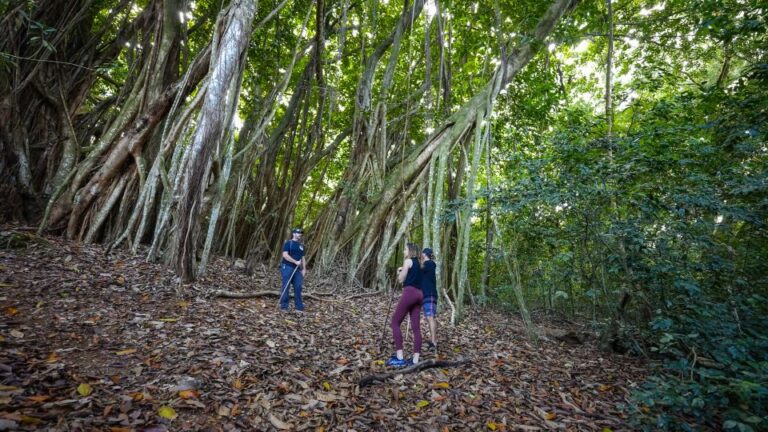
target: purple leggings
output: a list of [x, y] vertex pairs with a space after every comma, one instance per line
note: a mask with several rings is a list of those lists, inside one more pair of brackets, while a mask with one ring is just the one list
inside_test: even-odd
[[421, 290], [412, 286], [405, 286], [401, 297], [394, 312], [391, 323], [391, 327], [393, 332], [396, 350], [403, 350], [403, 338], [400, 326], [407, 314], [410, 314], [410, 319], [411, 327], [414, 337], [414, 344], [413, 353], [420, 353], [422, 340], [421, 340], [420, 317], [421, 306], [423, 298], [423, 294]]

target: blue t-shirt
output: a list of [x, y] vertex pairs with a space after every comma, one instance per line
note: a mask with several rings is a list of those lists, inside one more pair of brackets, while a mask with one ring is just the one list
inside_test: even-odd
[[421, 273], [420, 288], [422, 289], [424, 298], [429, 297], [437, 297], [436, 284], [436, 264], [433, 260], [425, 261]]
[[419, 260], [416, 258], [410, 258], [412, 261], [412, 265], [408, 272], [402, 286], [412, 286], [416, 288], [420, 288], [421, 271], [420, 266]]
[[[282, 251], [287, 252], [294, 260], [299, 261], [304, 257], [305, 253], [303, 244], [297, 241], [293, 240], [289, 240], [284, 243]], [[295, 267], [297, 265], [283, 258], [282, 263]]]

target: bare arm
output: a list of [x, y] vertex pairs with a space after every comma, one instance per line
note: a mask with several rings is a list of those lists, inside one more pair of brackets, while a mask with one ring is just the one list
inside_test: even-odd
[[303, 259], [302, 257], [302, 261], [297, 261], [291, 257], [289, 253], [287, 251], [283, 251], [282, 256], [285, 260], [296, 265], [302, 264]]
[[412, 261], [409, 259], [405, 259], [403, 266], [399, 269], [398, 276], [398, 280], [401, 284], [405, 281], [408, 271], [412, 266]]

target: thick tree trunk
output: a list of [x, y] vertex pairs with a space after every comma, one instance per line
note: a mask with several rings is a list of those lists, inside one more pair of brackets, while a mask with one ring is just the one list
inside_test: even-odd
[[176, 213], [177, 226], [172, 259], [177, 273], [184, 283], [195, 280], [196, 251], [199, 232], [199, 221], [205, 183], [208, 177], [207, 168], [213, 148], [219, 146], [225, 133], [231, 126], [231, 117], [229, 124], [223, 124], [225, 119], [221, 107], [222, 102], [227, 100], [227, 92], [235, 92], [229, 100], [237, 104], [242, 74], [243, 62], [250, 37], [252, 22], [256, 9], [256, 0], [234, 0], [223, 18], [225, 23], [219, 45], [214, 48], [215, 55], [211, 56], [211, 75], [205, 99], [200, 114], [195, 135], [189, 151], [190, 158], [184, 174], [184, 178], [180, 191], [181, 196]]

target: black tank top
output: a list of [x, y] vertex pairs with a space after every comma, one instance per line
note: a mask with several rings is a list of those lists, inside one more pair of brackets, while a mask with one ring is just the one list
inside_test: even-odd
[[408, 272], [402, 286], [412, 286], [420, 289], [420, 276], [421, 272], [419, 260], [416, 258], [410, 258], [412, 261], [412, 265]]

